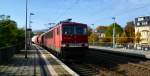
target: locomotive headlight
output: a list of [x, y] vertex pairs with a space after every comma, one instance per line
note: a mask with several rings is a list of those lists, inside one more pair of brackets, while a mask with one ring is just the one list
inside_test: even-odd
[[88, 43], [83, 43], [82, 45], [83, 47], [87, 47], [88, 45]]
[[62, 47], [69, 47], [69, 44], [62, 44]]
[[66, 44], [63, 44], [60, 46], [65, 47], [66, 47]]
[[85, 43], [84, 46], [88, 46], [88, 43]]

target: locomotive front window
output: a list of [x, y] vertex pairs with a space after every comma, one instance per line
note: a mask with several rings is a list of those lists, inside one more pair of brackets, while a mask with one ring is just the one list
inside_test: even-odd
[[75, 34], [78, 35], [86, 35], [87, 31], [85, 27], [79, 26], [75, 26], [76, 30], [75, 28]]
[[74, 27], [72, 26], [64, 26], [63, 29], [63, 34], [68, 35], [73, 35], [74, 33]]
[[87, 34], [87, 30], [86, 27], [80, 26], [64, 26], [63, 29], [63, 34], [68, 35], [86, 35]]

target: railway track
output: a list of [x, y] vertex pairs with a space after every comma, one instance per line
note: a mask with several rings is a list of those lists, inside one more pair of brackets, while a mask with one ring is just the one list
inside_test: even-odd
[[[113, 70], [121, 74], [123, 75], [121, 76], [150, 76], [150, 61], [146, 59], [142, 58], [124, 56], [112, 54], [107, 54], [107, 57], [101, 54], [101, 57], [105, 57], [103, 58], [107, 59], [107, 62], [110, 62], [106, 64], [111, 64], [117, 67], [117, 69]], [[113, 75], [116, 76], [118, 75]], [[96, 54], [98, 54], [97, 52]]]
[[99, 72], [99, 69], [95, 66], [97, 65], [88, 64], [84, 63], [80, 62], [82, 63], [74, 61], [68, 61], [70, 62], [66, 61], [68, 62], [65, 61], [66, 64], [80, 75], [83, 76], [98, 76]]
[[94, 50], [88, 50], [88, 51], [87, 55], [83, 58], [79, 58], [79, 60], [69, 60], [65, 61], [67, 60], [62, 61], [72, 69], [78, 73], [79, 75], [84, 76], [150, 76], [150, 61], [146, 59], [132, 56], [118, 54], [105, 52]]
[[150, 76], [150, 61], [146, 59], [142, 58], [134, 57], [125, 55], [121, 55], [117, 54], [109, 53], [98, 51], [89, 50], [87, 54], [88, 55], [81, 59], [79, 59], [81, 60], [77, 62], [73, 61], [75, 62], [72, 61], [68, 63], [69, 62], [63, 62], [65, 63], [71, 68], [82, 76]]

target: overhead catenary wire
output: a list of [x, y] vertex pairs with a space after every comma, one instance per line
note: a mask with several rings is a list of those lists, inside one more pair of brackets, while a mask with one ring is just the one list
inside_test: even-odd
[[[130, 10], [121, 11], [121, 12], [114, 15], [114, 16], [118, 18], [119, 17], [124, 16], [124, 15], [135, 11], [140, 9], [147, 8], [148, 8], [150, 3], [149, 3], [145, 4], [145, 5], [134, 8], [128, 9]], [[103, 19], [102, 18], [95, 21], [93, 22], [101, 21], [99, 20], [111, 20], [112, 16], [108, 17], [104, 18], [106, 19], [103, 18]], [[102, 13], [102, 12], [101, 11], [101, 13]]]
[[128, 10], [118, 13], [116, 16], [121, 16], [125, 14], [133, 12], [140, 9], [147, 8], [150, 4], [146, 4], [146, 5], [135, 8], [132, 8]]
[[62, 17], [70, 10], [76, 5], [78, 4], [80, 0], [77, 0], [73, 3], [75, 4], [73, 4], [69, 7], [57, 17], [54, 21], [57, 21]]

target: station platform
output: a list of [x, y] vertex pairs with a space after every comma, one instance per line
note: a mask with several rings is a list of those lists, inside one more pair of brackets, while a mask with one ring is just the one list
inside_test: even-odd
[[47, 74], [47, 76], [80, 76], [72, 70], [63, 63], [53, 55], [49, 52], [41, 47], [36, 45], [34, 45], [37, 49], [39, 54], [38, 55], [43, 59], [45, 63], [44, 68], [46, 64], [46, 68], [45, 69], [47, 70], [45, 70]]
[[128, 49], [120, 48], [113, 48], [107, 47], [93, 46], [89, 46], [90, 49], [100, 50], [103, 51], [115, 53], [125, 54], [128, 55], [142, 57], [148, 59], [150, 59], [150, 49], [149, 51], [137, 50]]
[[36, 45], [33, 45], [31, 50], [27, 50], [27, 58], [25, 58], [25, 52], [26, 52], [25, 50], [21, 50], [20, 52], [16, 54], [6, 63], [4, 63], [0, 64], [0, 76], [79, 76], [78, 74], [73, 71], [59, 60], [49, 52], [40, 47]]
[[34, 60], [38, 57], [36, 55], [36, 57], [34, 56], [35, 50], [28, 50], [27, 60], [25, 57], [25, 50], [21, 50], [21, 51], [13, 56], [13, 58], [12, 58], [7, 62], [0, 64], [0, 76], [32, 76], [36, 75], [37, 76], [41, 76], [41, 72], [40, 67], [37, 61], [38, 60]]

